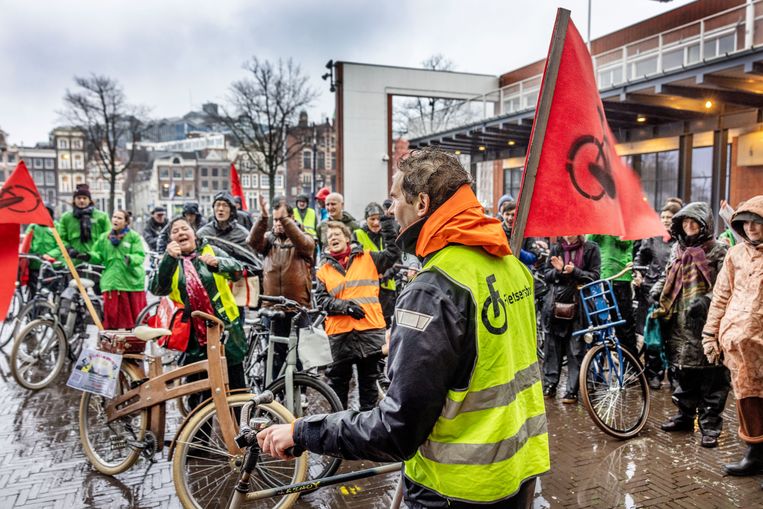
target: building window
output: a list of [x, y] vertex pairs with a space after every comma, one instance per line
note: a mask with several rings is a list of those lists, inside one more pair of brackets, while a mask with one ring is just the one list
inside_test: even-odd
[[280, 189], [284, 187], [284, 182], [283, 175], [278, 173], [275, 177], [275, 187]]
[[312, 182], [312, 174], [308, 172], [301, 174], [301, 182], [303, 187], [310, 187]]
[[218, 177], [219, 175], [219, 168], [212, 168], [211, 171], [211, 175], [214, 177]]
[[75, 174], [74, 179], [75, 184], [79, 184], [84, 182], [84, 176], [82, 175], [76, 175]]
[[71, 145], [72, 149], [82, 149], [83, 147], [83, 141], [80, 139], [73, 139]]
[[504, 179], [503, 194], [507, 194], [511, 196], [516, 200], [518, 196], [522, 178], [523, 167], [516, 168], [504, 168]]
[[45, 184], [48, 186], [55, 186], [55, 174], [52, 172], [46, 172], [45, 175]]
[[33, 161], [33, 167], [36, 168], [43, 168], [44, 164], [42, 159], [36, 158], [34, 158]]
[[668, 197], [678, 196], [678, 150], [660, 152], [640, 155], [640, 173], [642, 186], [645, 194], [648, 200], [656, 210], [660, 209], [663, 205]]
[[193, 167], [186, 167], [184, 171], [185, 173], [185, 180], [194, 180], [194, 174]]
[[335, 170], [337, 168], [337, 164], [336, 153], [334, 152], [332, 152], [331, 162], [331, 166], [329, 169]]
[[34, 171], [33, 174], [33, 179], [38, 186], [40, 186], [44, 185], [44, 172], [42, 171]]
[[306, 151], [303, 151], [303, 168], [306, 169], [311, 169], [312, 167], [312, 152], [308, 150], [304, 150]]
[[258, 186], [258, 175], [254, 174], [252, 175], [251, 176], [251, 187], [253, 188], [257, 188]]
[[173, 180], [181, 180], [182, 178], [182, 169], [180, 168], [173, 168], [172, 174], [173, 176]]
[[78, 153], [75, 153], [73, 157], [73, 168], [76, 169], [82, 169], [84, 168], [84, 164], [82, 155]]
[[206, 167], [202, 167], [200, 170], [200, 175], [203, 177], [207, 177], [208, 175], [208, 168]]
[[212, 182], [212, 189], [215, 190], [219, 190], [219, 185], [220, 185], [219, 181], [215, 180], [213, 181]]
[[201, 183], [201, 188], [205, 190], [208, 190], [209, 188], [209, 181], [207, 180], [202, 180]]
[[[44, 164], [46, 169], [55, 169], [55, 160], [51, 158], [47, 158], [46, 160], [45, 158], [45, 164]], [[11, 160], [12, 156], [9, 156], [9, 162], [14, 162]]]
[[269, 188], [269, 175], [263, 174], [260, 177], [260, 187], [263, 188]]
[[63, 192], [67, 192], [71, 191], [71, 188], [68, 176], [62, 176], [61, 179], [61, 191]]
[[160, 167], [159, 170], [159, 178], [162, 179], [168, 179], [169, 177], [169, 169], [166, 167]]
[[693, 201], [699, 201], [710, 202], [712, 197], [712, 147], [700, 147], [692, 149], [691, 195], [689, 200]]
[[225, 178], [228, 178], [229, 176], [229, 168], [225, 167], [227, 168], [222, 168], [221, 172], [221, 176]]
[[8, 154], [7, 159], [8, 163], [14, 163], [16, 159], [16, 158], [15, 154]]
[[70, 169], [70, 162], [67, 154], [62, 154], [59, 160], [59, 168], [67, 170]]
[[61, 149], [68, 149], [69, 147], [69, 141], [66, 139], [61, 138], [61, 139], [58, 140], [58, 148]]
[[249, 188], [250, 186], [250, 176], [246, 174], [245, 174], [241, 176], [241, 183], [244, 188]]
[[162, 198], [169, 198], [170, 192], [170, 185], [167, 183], [163, 183], [161, 186], [161, 194]]
[[320, 170], [324, 170], [325, 168], [325, 152], [322, 151], [317, 153], [317, 169]]

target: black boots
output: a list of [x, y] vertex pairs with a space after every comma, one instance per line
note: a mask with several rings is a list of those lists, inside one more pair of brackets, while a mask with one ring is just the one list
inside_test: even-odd
[[763, 473], [763, 444], [749, 444], [744, 456], [741, 461], [724, 465], [724, 472], [729, 475], [736, 476], [748, 476]]

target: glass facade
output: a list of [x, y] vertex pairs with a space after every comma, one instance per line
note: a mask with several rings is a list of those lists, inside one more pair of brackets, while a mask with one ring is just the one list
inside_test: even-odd
[[522, 178], [523, 168], [519, 167], [520, 168], [504, 168], [504, 181], [503, 194], [509, 194], [516, 200], [518, 197]]
[[693, 149], [692, 155], [691, 192], [690, 201], [699, 201], [710, 202], [712, 198], [712, 147], [698, 147]]
[[660, 209], [668, 197], [678, 196], [678, 177], [679, 173], [678, 160], [678, 150], [641, 154], [632, 158], [631, 163], [640, 175], [643, 190], [649, 202], [656, 210]]

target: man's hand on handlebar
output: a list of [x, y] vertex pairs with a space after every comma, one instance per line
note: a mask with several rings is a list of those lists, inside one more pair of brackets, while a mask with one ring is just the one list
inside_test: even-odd
[[281, 459], [292, 459], [285, 451], [295, 445], [293, 438], [292, 424], [279, 424], [270, 426], [257, 434], [257, 439], [260, 447], [263, 452], [273, 457]]

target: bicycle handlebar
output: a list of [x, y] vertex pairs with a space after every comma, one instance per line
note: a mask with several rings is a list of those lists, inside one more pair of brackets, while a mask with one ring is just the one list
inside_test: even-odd
[[199, 311], [192, 311], [191, 316], [198, 319], [203, 319], [209, 321], [214, 322], [221, 327], [224, 327], [224, 323], [218, 318], [212, 315]]

